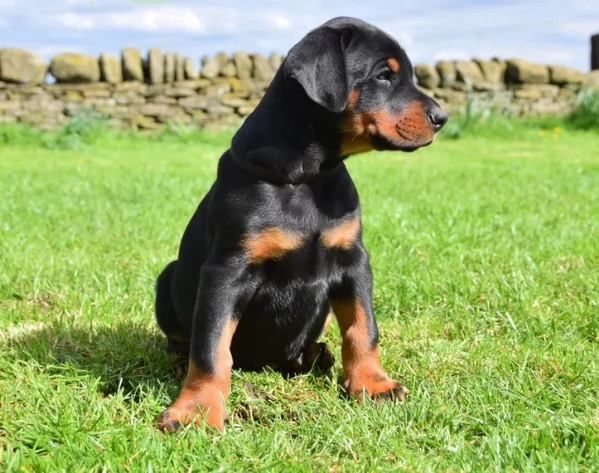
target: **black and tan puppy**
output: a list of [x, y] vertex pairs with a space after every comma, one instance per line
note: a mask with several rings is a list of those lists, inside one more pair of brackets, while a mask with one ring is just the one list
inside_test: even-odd
[[178, 400], [159, 416], [159, 428], [172, 431], [185, 424], [205, 421], [211, 426], [224, 429], [232, 367], [256, 370], [266, 367], [294, 371], [308, 370], [314, 361], [327, 369], [333, 360], [325, 345], [316, 342], [333, 312], [342, 333], [342, 357], [345, 385], [349, 395], [404, 399], [407, 390], [386, 374], [378, 359], [378, 333], [372, 305], [372, 275], [367, 251], [363, 245], [358, 194], [344, 163], [348, 156], [374, 149], [411, 151], [430, 144], [449, 117], [436, 102], [414, 86], [412, 65], [402, 48], [388, 34], [356, 18], [335, 18], [312, 31], [291, 49], [259, 105], [234, 136], [230, 148], [220, 157], [216, 182], [201, 202], [183, 235], [177, 260], [168, 264], [157, 280], [156, 309], [157, 322], [168, 338], [168, 350], [189, 357], [188, 374]]

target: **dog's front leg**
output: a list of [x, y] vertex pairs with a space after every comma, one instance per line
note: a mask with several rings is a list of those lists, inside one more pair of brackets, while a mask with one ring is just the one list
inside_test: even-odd
[[244, 288], [231, 268], [206, 264], [202, 269], [194, 313], [188, 372], [182, 389], [178, 398], [172, 406], [161, 414], [158, 421], [158, 427], [162, 430], [174, 431], [183, 425], [191, 423], [200, 424], [203, 420], [210, 426], [222, 431], [227, 417], [226, 402], [229, 394], [233, 361], [230, 349], [231, 341], [236, 329], [239, 317], [237, 304]]
[[378, 347], [378, 331], [376, 321], [373, 314], [372, 299], [372, 274], [367, 260], [345, 276], [341, 285], [332, 291], [330, 302], [338, 322], [342, 337], [342, 358], [344, 374], [345, 387], [349, 395], [362, 400], [365, 394], [370, 397], [378, 399], [395, 399], [404, 400], [408, 392], [403, 386], [389, 377], [383, 369], [379, 360]]

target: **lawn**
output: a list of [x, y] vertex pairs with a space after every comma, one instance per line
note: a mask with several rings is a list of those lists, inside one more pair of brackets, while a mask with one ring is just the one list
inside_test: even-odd
[[191, 139], [106, 138], [76, 150], [47, 149], [34, 143], [5, 144], [0, 150], [0, 470], [5, 471], [470, 471], [599, 471], [599, 134], [549, 131], [440, 141], [414, 154], [374, 153], [354, 158], [348, 163], [361, 195], [366, 246], [370, 251], [375, 279], [375, 308], [381, 330], [381, 354], [385, 368], [412, 391], [405, 404], [359, 404], [344, 398], [340, 383], [340, 344], [336, 326], [324, 337], [339, 358], [331, 374], [313, 373], [285, 381], [279, 374], [234, 372], [226, 434], [191, 429], [172, 436], [154, 430], [156, 416], [176, 398], [180, 387], [153, 319], [154, 278], [175, 255], [182, 230], [214, 178], [218, 156], [227, 147], [228, 136], [201, 136]]

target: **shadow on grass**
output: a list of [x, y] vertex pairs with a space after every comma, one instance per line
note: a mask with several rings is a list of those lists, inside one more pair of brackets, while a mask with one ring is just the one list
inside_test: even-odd
[[165, 340], [162, 335], [147, 328], [130, 322], [124, 322], [117, 325], [85, 327], [62, 324], [38, 327], [20, 327], [4, 341], [8, 349], [5, 356], [19, 364], [33, 365], [37, 371], [54, 376], [60, 376], [64, 378], [86, 376], [99, 380], [101, 393], [106, 396], [112, 395], [121, 390], [125, 393], [135, 396], [142, 386], [151, 390], [160, 390], [167, 386], [170, 394], [175, 394], [181, 386], [174, 373], [174, 358], [165, 352]]
[[[88, 328], [63, 324], [22, 326], [0, 342], [7, 347], [3, 357], [17, 370], [26, 365], [33, 366], [36, 371], [52, 377], [60, 377], [64, 381], [81, 382], [81, 377], [97, 380], [100, 393], [106, 397], [121, 393], [132, 402], [140, 402], [149, 392], [158, 395], [162, 390], [174, 401], [180, 390], [182, 382], [180, 368], [181, 359], [165, 352], [166, 340], [162, 334], [149, 328], [132, 322], [124, 322], [111, 326], [98, 325]], [[266, 399], [255, 386], [246, 380], [243, 387], [249, 396]], [[315, 368], [305, 375], [332, 379], [333, 373]], [[294, 377], [286, 373], [279, 373], [284, 378]], [[243, 370], [235, 369], [240, 374]]]

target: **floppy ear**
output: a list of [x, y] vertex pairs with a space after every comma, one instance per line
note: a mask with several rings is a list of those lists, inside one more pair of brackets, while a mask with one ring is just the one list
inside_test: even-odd
[[340, 114], [346, 107], [349, 94], [345, 55], [345, 48], [349, 41], [350, 31], [324, 27], [312, 31], [290, 50], [285, 60], [284, 71], [286, 78], [297, 81], [303, 88], [310, 99], [332, 112]]

